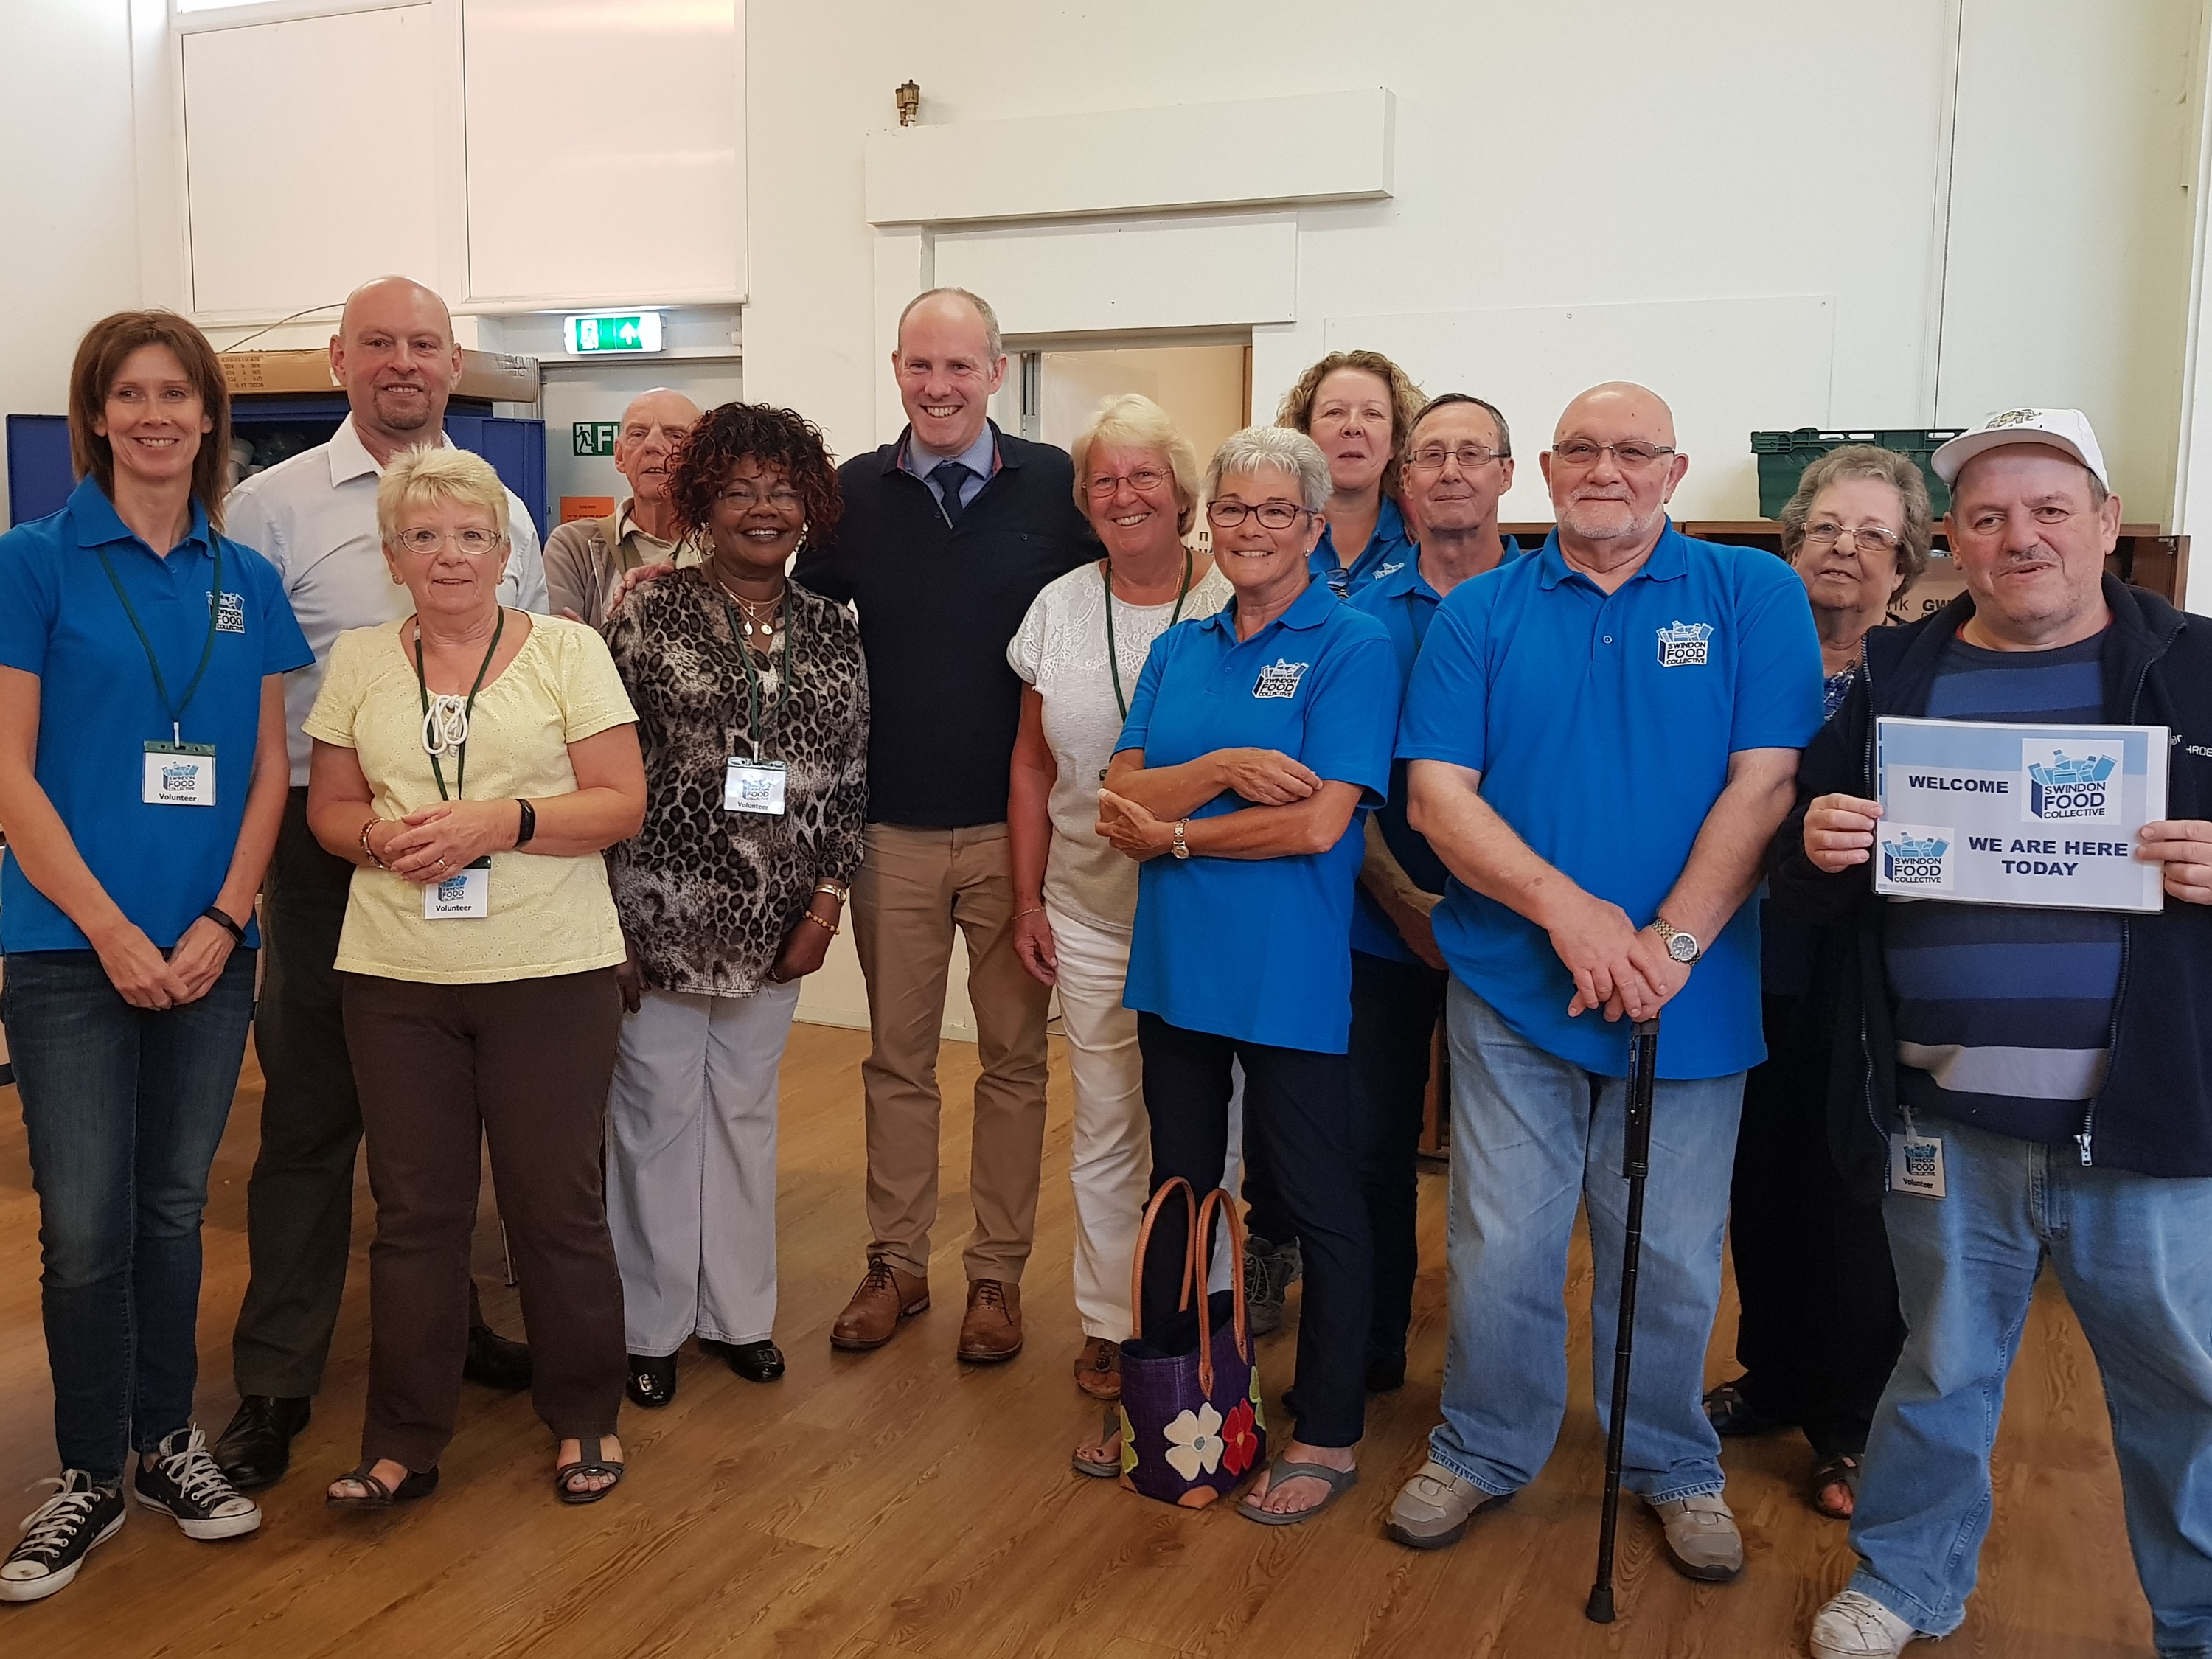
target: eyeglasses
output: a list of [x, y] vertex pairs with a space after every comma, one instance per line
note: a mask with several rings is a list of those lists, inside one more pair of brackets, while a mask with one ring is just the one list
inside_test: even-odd
[[1412, 452], [1406, 457], [1408, 467], [1425, 471], [1440, 471], [1448, 459], [1455, 460], [1462, 471], [1471, 472], [1490, 461], [1507, 459], [1504, 452], [1494, 451], [1473, 443], [1449, 448], [1441, 445], [1430, 445]]
[[1212, 525], [1224, 531], [1242, 526], [1248, 515], [1255, 517], [1261, 526], [1273, 532], [1293, 528], [1303, 517], [1311, 516], [1311, 509], [1274, 500], [1254, 506], [1234, 501], [1218, 501], [1209, 503], [1206, 514]]
[[1617, 444], [1601, 444], [1577, 439], [1554, 445], [1552, 453], [1555, 459], [1577, 470], [1595, 466], [1601, 454], [1610, 452], [1620, 470], [1632, 472], [1645, 470], [1677, 453], [1674, 447], [1633, 441]]
[[1844, 543], [1855, 552], [1895, 552], [1901, 544], [1901, 537], [1880, 526], [1866, 526], [1855, 530], [1847, 530], [1834, 522], [1826, 521], [1807, 526], [1802, 535], [1807, 546], [1824, 550]]
[[1159, 488], [1168, 482], [1170, 475], [1158, 469], [1145, 468], [1123, 475], [1091, 477], [1086, 483], [1087, 492], [1094, 499], [1107, 500], [1117, 492], [1120, 485], [1125, 482], [1135, 491], [1141, 495]]
[[495, 532], [471, 526], [449, 535], [424, 526], [403, 530], [390, 538], [410, 552], [420, 556], [433, 555], [449, 544], [465, 557], [480, 559], [497, 549], [505, 538]]
[[799, 507], [799, 496], [795, 489], [787, 485], [777, 485], [769, 489], [764, 496], [743, 485], [733, 485], [720, 490], [714, 498], [716, 504], [740, 512], [748, 510], [763, 501], [779, 511], [790, 511]]

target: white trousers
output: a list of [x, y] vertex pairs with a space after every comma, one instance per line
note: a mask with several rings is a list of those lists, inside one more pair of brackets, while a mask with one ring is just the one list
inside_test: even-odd
[[641, 1009], [623, 1019], [610, 1096], [606, 1210], [623, 1284], [628, 1350], [647, 1358], [671, 1355], [691, 1335], [738, 1344], [770, 1336], [776, 1304], [775, 1211], [779, 1072], [800, 988], [795, 980], [740, 998], [644, 991]]
[[[1131, 931], [1109, 928], [1054, 908], [1048, 908], [1058, 961], [1057, 988], [1062, 1027], [1068, 1047], [1073, 1097], [1071, 1172], [1075, 1222], [1073, 1279], [1076, 1305], [1085, 1335], [1120, 1342], [1130, 1336], [1133, 1255], [1148, 1195], [1152, 1159], [1135, 1015], [1123, 1002]], [[1237, 1194], [1241, 1168], [1243, 1080], [1240, 1071], [1231, 1102], [1227, 1157], [1221, 1185]], [[1226, 1288], [1235, 1270], [1224, 1226], [1217, 1239], [1209, 1288]]]

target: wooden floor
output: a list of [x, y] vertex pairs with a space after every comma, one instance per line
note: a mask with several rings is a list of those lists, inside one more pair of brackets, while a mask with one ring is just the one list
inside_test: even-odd
[[[1729, 1447], [1730, 1497], [1747, 1538], [1748, 1571], [1733, 1586], [1692, 1586], [1666, 1567], [1648, 1516], [1625, 1519], [1620, 1622], [1605, 1630], [1583, 1622], [1602, 1456], [1589, 1395], [1586, 1321], [1575, 1318], [1576, 1393], [1557, 1453], [1535, 1486], [1451, 1551], [1415, 1555], [1385, 1540], [1379, 1527], [1399, 1480], [1419, 1465], [1435, 1413], [1443, 1345], [1442, 1176], [1424, 1175], [1424, 1260], [1407, 1387], [1372, 1405], [1361, 1485], [1325, 1516], [1301, 1528], [1261, 1529], [1228, 1511], [1182, 1512], [1068, 1473], [1065, 1453], [1092, 1418], [1067, 1374], [1079, 1332], [1070, 1302], [1066, 1073], [1058, 1053], [1037, 1249], [1025, 1283], [1028, 1352], [996, 1369], [956, 1365], [967, 1162], [964, 1110], [948, 1110], [935, 1307], [874, 1356], [833, 1355], [826, 1330], [864, 1263], [858, 1033], [800, 1025], [786, 1065], [781, 1204], [783, 1382], [761, 1389], [687, 1354], [680, 1400], [664, 1413], [624, 1412], [630, 1478], [598, 1507], [560, 1508], [546, 1481], [552, 1445], [524, 1400], [470, 1388], [438, 1495], [389, 1517], [330, 1515], [322, 1484], [355, 1462], [365, 1374], [367, 1192], [356, 1205], [356, 1261], [326, 1386], [259, 1534], [229, 1544], [194, 1543], [143, 1509], [58, 1598], [0, 1611], [9, 1654], [309, 1656], [823, 1656], [824, 1659], [1166, 1659], [1166, 1656], [1740, 1656], [1799, 1653], [1808, 1619], [1849, 1570], [1843, 1528], [1812, 1515], [1799, 1493], [1810, 1456], [1794, 1436]], [[2098, 1374], [2069, 1314], [2047, 1278], [2021, 1352], [1998, 1446], [1995, 1523], [1966, 1626], [1932, 1654], [2084, 1659], [2149, 1655], [2148, 1617], [2131, 1572]], [[0, 1107], [0, 1491], [8, 1501], [53, 1468], [49, 1386], [39, 1323], [35, 1205], [12, 1100]], [[228, 1335], [245, 1279], [244, 1181], [255, 1145], [259, 1084], [249, 1069], [212, 1182], [201, 1337], [200, 1420], [214, 1431], [232, 1410]], [[975, 1071], [973, 1047], [948, 1043], [942, 1065], [948, 1098], [964, 1103]], [[1287, 1332], [1261, 1345], [1272, 1416], [1291, 1358]], [[1732, 1307], [1712, 1345], [1712, 1374], [1731, 1375]], [[486, 1286], [498, 1285], [496, 1232], [486, 1224], [477, 1257]], [[487, 1290], [495, 1324], [520, 1329], [512, 1292]], [[1587, 1298], [1587, 1257], [1578, 1249], [1570, 1305]]]

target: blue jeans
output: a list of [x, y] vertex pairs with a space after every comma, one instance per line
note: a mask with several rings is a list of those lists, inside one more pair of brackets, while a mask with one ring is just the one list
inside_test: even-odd
[[120, 1478], [129, 1449], [147, 1450], [191, 1421], [197, 1370], [196, 1329], [202, 1267], [200, 1231], [210, 1167], [223, 1133], [240, 1067], [252, 1004], [255, 951], [235, 948], [216, 982], [202, 1000], [165, 1012], [135, 1009], [118, 995], [92, 951], [9, 954], [0, 1001], [24, 1115], [33, 1183], [40, 1200], [42, 1311], [55, 1395], [56, 1437], [62, 1464], [106, 1483]]
[[1892, 1193], [1884, 1207], [1908, 1334], [1901, 1358], [1876, 1410], [1850, 1539], [1863, 1561], [1851, 1584], [1929, 1635], [1946, 1635], [1960, 1625], [1991, 1514], [1990, 1460], [2005, 1391], [2041, 1263], [2048, 1257], [2096, 1358], [2111, 1416], [2130, 1544], [2161, 1654], [2212, 1655], [2212, 1179], [2166, 1179], [2081, 1166], [2070, 1145], [2047, 1147], [1932, 1118], [1918, 1126], [1943, 1139], [1946, 1197], [1936, 1200]]
[[[1434, 1460], [1491, 1495], [1511, 1494], [1534, 1479], [1554, 1444], [1566, 1402], [1565, 1276], [1578, 1201], [1587, 1200], [1594, 1265], [1592, 1353], [1601, 1425], [1609, 1405], [1627, 1193], [1622, 1167], [1626, 1081], [1591, 1073], [1527, 1042], [1455, 976], [1446, 994], [1453, 1095], [1448, 1262], [1451, 1310], [1440, 1425], [1430, 1439]], [[1623, 1476], [1626, 1487], [1656, 1503], [1723, 1491], [1718, 1439], [1702, 1411], [1705, 1358], [1721, 1294], [1723, 1236], [1744, 1073], [1656, 1084]], [[1624, 1070], [1630, 1031], [1625, 1020], [1620, 1027]]]

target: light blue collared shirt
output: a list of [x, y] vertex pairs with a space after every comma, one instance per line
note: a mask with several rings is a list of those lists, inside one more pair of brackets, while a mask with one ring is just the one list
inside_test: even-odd
[[928, 477], [933, 470], [945, 460], [957, 460], [969, 468], [970, 476], [962, 483], [960, 500], [964, 511], [995, 471], [997, 432], [988, 420], [977, 439], [963, 452], [953, 456], [934, 452], [921, 444], [909, 428], [899, 457], [901, 468], [930, 485], [933, 495], [937, 488]]

